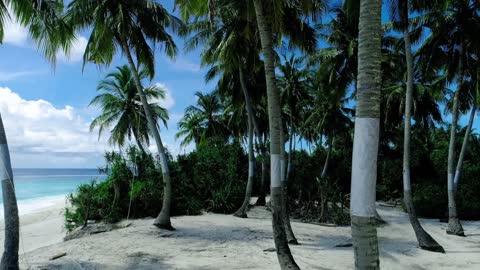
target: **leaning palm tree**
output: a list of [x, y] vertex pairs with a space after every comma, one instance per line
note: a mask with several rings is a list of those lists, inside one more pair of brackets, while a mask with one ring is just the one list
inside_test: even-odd
[[[138, 92], [135, 86], [131, 69], [127, 65], [116, 67], [116, 71], [110, 73], [98, 84], [97, 91], [102, 92], [91, 101], [90, 106], [96, 106], [100, 108], [102, 112], [100, 116], [96, 117], [92, 122], [90, 126], [91, 131], [98, 127], [99, 139], [104, 130], [111, 128], [110, 133], [109, 143], [120, 147], [124, 146], [126, 141], [134, 139], [142, 152], [145, 152], [143, 145], [149, 145], [149, 133], [147, 122]], [[152, 102], [165, 98], [165, 92], [159, 85], [152, 85], [143, 89], [146, 97], [149, 103], [150, 110], [156, 123], [160, 121], [166, 126], [168, 119], [168, 112], [157, 103]], [[141, 79], [145, 79], [149, 76], [144, 70], [140, 70], [139, 74]]]
[[258, 25], [264, 58], [265, 66], [265, 72], [267, 88], [268, 110], [269, 119], [271, 176], [271, 197], [272, 219], [274, 238], [277, 254], [281, 269], [299, 269], [293, 257], [289, 248], [285, 231], [283, 224], [281, 202], [282, 198], [281, 169], [281, 150], [280, 152], [281, 143], [280, 139], [281, 123], [280, 94], [276, 85], [275, 70], [272, 23], [268, 21], [263, 1], [254, 0], [255, 11]]
[[[48, 61], [55, 65], [57, 52], [61, 49], [67, 54], [74, 38], [74, 34], [72, 30], [62, 19], [61, 14], [63, 11], [63, 1], [57, 0], [0, 0], [0, 44], [3, 40], [4, 36], [4, 24], [9, 17], [7, 7], [10, 6], [19, 23], [27, 28], [31, 38], [35, 41], [39, 50]], [[5, 269], [14, 270], [19, 269], [18, 253], [19, 247], [19, 224], [18, 209], [15, 192], [12, 172], [6, 136], [1, 116], [0, 114], [0, 179], [2, 183], [5, 230], [4, 250], [0, 264], [0, 269]]]
[[480, 72], [478, 68], [471, 76], [475, 79], [465, 84], [470, 89], [471, 95], [471, 107], [468, 124], [467, 124], [462, 144], [457, 163], [456, 168], [454, 179], [454, 184], [453, 182], [455, 192], [457, 191], [461, 176], [461, 172], [465, 155], [467, 150], [469, 139], [471, 135], [473, 123], [475, 118], [475, 116], [479, 106], [480, 86], [480, 82], [478, 81], [480, 76]]
[[381, 23], [381, 10], [382, 2], [378, 0], [361, 0], [360, 5], [358, 60], [357, 96], [352, 166], [351, 195], [351, 223], [356, 269], [379, 269], [379, 256], [375, 214], [376, 182], [378, 147], [379, 142], [380, 112], [381, 66], [381, 38], [382, 34]]
[[391, 4], [392, 16], [394, 20], [399, 22], [401, 30], [403, 33], [403, 39], [405, 48], [406, 70], [406, 82], [405, 105], [404, 130], [403, 166], [403, 177], [404, 201], [408, 215], [419, 245], [422, 249], [444, 253], [444, 248], [429, 235], [422, 227], [416, 215], [412, 197], [410, 167], [410, 151], [411, 129], [412, 107], [412, 103], [414, 87], [414, 59], [412, 51], [412, 47], [411, 34], [409, 20], [409, 0], [393, 0]]
[[[280, 93], [277, 85], [275, 73], [275, 64], [274, 33], [282, 33], [282, 25], [281, 18], [286, 18], [279, 14], [292, 12], [292, 9], [284, 9], [282, 1], [266, 1], [254, 0], [253, 2], [260, 38], [264, 61], [267, 91], [269, 123], [270, 141], [271, 177], [271, 194], [272, 220], [275, 245], [279, 262], [282, 269], [299, 269], [290, 251], [288, 244], [284, 225], [282, 201], [282, 180], [281, 165], [282, 141], [281, 143], [282, 124], [280, 102]], [[292, 13], [301, 16], [299, 13], [307, 14], [311, 11], [312, 5], [317, 7], [317, 1], [310, 2], [292, 1], [290, 5], [297, 13]], [[298, 36], [292, 35], [292, 42], [298, 42], [305, 39], [309, 35], [302, 31], [302, 39]], [[308, 44], [314, 48], [316, 44], [315, 39]]]
[[154, 75], [154, 53], [153, 49], [157, 44], [163, 46], [165, 53], [172, 58], [177, 50], [174, 41], [166, 29], [170, 29], [175, 32], [181, 30], [183, 24], [179, 19], [168, 13], [166, 9], [158, 2], [151, 0], [140, 0], [136, 1], [122, 0], [107, 0], [103, 1], [89, 0], [74, 0], [67, 7], [66, 20], [78, 30], [92, 29], [84, 55], [84, 65], [88, 62], [104, 65], [110, 64], [118, 48], [125, 55], [132, 70], [134, 82], [141, 100], [150, 131], [154, 138], [160, 158], [164, 185], [163, 203], [161, 211], [153, 224], [158, 227], [170, 230], [174, 230], [170, 220], [170, 211], [172, 200], [172, 189], [166, 153], [155, 120], [149, 107], [147, 99], [142, 88], [141, 79], [134, 59], [135, 55], [137, 62], [142, 64], [152, 79]]

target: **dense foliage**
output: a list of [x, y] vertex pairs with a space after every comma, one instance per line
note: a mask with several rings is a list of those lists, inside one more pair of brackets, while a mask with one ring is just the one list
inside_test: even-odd
[[[123, 153], [106, 153], [106, 167], [101, 169], [108, 174], [104, 181], [93, 181], [89, 184], [82, 185], [68, 197], [72, 207], [66, 211], [67, 229], [83, 225], [89, 220], [103, 220], [109, 222], [114, 222], [124, 218], [154, 217], [162, 207], [162, 177], [160, 173], [158, 159], [149, 153], [144, 153], [133, 146]], [[198, 215], [203, 210], [219, 213], [233, 213], [242, 203], [247, 172], [243, 164], [247, 164], [247, 158], [239, 143], [233, 143], [224, 145], [222, 139], [211, 139], [201, 145], [194, 151], [186, 155], [179, 155], [175, 161], [170, 158], [170, 165], [175, 195], [172, 207], [172, 215]]]

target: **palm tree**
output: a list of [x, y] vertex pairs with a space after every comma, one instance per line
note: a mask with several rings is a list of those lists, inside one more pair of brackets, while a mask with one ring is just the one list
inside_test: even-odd
[[[275, 74], [275, 54], [273, 42], [274, 26], [283, 25], [277, 20], [283, 16], [274, 16], [275, 11], [281, 13], [282, 7], [281, 1], [266, 1], [253, 0], [264, 59], [267, 90], [270, 139], [271, 179], [271, 194], [272, 220], [275, 244], [279, 262], [282, 269], [299, 269], [291, 254], [286, 237], [283, 215], [283, 208], [281, 203], [283, 199], [282, 190], [282, 175], [281, 170], [282, 156], [281, 143], [282, 124], [280, 102], [280, 93], [277, 84]], [[314, 48], [316, 42], [310, 44]], [[301, 3], [292, 3], [293, 5], [298, 4], [297, 8]], [[277, 9], [272, 10], [273, 6]], [[299, 41], [294, 39], [291, 41]], [[299, 11], [302, 9], [295, 9]]]
[[[63, 1], [55, 0], [4, 0], [0, 2], [0, 44], [3, 40], [4, 36], [4, 23], [9, 16], [7, 6], [10, 6], [19, 23], [27, 28], [31, 38], [35, 41], [40, 52], [54, 67], [56, 60], [56, 55], [61, 48], [67, 54], [74, 38], [74, 34], [71, 28], [62, 19], [61, 15], [63, 11]], [[0, 113], [0, 165], [0, 176], [2, 183], [4, 206], [5, 233], [4, 250], [0, 263], [0, 269], [9, 269], [14, 270], [19, 269], [18, 253], [19, 247], [19, 222], [18, 209], [14, 186], [13, 176], [6, 137], [2, 119]]]
[[409, 218], [419, 244], [422, 249], [445, 253], [444, 249], [423, 229], [416, 215], [412, 197], [410, 174], [410, 152], [412, 103], [414, 87], [414, 59], [412, 51], [411, 33], [409, 28], [409, 1], [392, 0], [391, 7], [394, 20], [399, 21], [401, 30], [403, 33], [403, 37], [405, 49], [406, 69], [406, 82], [405, 105], [404, 130], [403, 166], [403, 179], [404, 201]]
[[360, 17], [359, 26], [357, 94], [352, 169], [351, 198], [351, 223], [356, 269], [379, 269], [379, 258], [375, 216], [376, 212], [375, 201], [378, 146], [379, 142], [380, 110], [381, 66], [381, 38], [382, 34], [381, 23], [381, 8], [382, 4], [380, 0], [362, 0], [360, 4]]
[[[426, 40], [420, 49], [425, 58], [422, 62], [425, 63], [426, 69], [433, 67], [441, 67], [448, 78], [450, 82], [455, 82], [458, 88], [452, 93], [449, 106], [452, 116], [452, 121], [450, 127], [450, 137], [447, 168], [447, 180], [449, 221], [446, 233], [460, 236], [464, 236], [463, 228], [458, 217], [455, 196], [454, 182], [455, 168], [455, 146], [458, 120], [460, 112], [459, 107], [465, 89], [464, 84], [467, 80], [467, 71], [471, 68], [471, 63], [476, 63], [476, 54], [478, 50], [479, 43], [476, 31], [480, 27], [478, 11], [478, 3], [465, 0], [452, 1], [448, 0], [434, 1], [435, 6], [429, 6], [428, 12], [421, 22], [431, 29], [431, 33]], [[475, 66], [472, 70], [476, 70]]]
[[[285, 117], [282, 117], [281, 137], [281, 153], [282, 161], [281, 165], [282, 181], [284, 182], [282, 186], [283, 197], [282, 208], [285, 212], [283, 216], [286, 229], [287, 239], [290, 244], [299, 244], [290, 225], [288, 203], [288, 190], [287, 192], [288, 181], [293, 169], [292, 161], [293, 157], [295, 137], [297, 124], [300, 120], [299, 114], [303, 104], [305, 104], [309, 98], [307, 90], [307, 84], [308, 70], [303, 67], [303, 59], [296, 58], [292, 55], [289, 59], [284, 55], [284, 63], [278, 67], [281, 74], [278, 79], [278, 83], [280, 90], [282, 111], [285, 111]], [[285, 159], [285, 139], [289, 140], [288, 160]], [[287, 162], [287, 168], [286, 175], [284, 165]], [[287, 127], [290, 131], [286, 133], [284, 127]], [[284, 134], [287, 134], [289, 138], [284, 138]]]
[[88, 62], [104, 65], [110, 64], [117, 50], [120, 49], [127, 59], [133, 74], [133, 78], [143, 107], [150, 131], [154, 138], [160, 158], [164, 185], [163, 203], [161, 211], [154, 222], [155, 226], [170, 230], [174, 230], [170, 220], [170, 211], [172, 199], [172, 189], [166, 153], [155, 121], [149, 107], [148, 102], [142, 87], [141, 80], [133, 55], [135, 55], [138, 63], [141, 63], [152, 79], [154, 72], [154, 53], [152, 45], [160, 44], [168, 56], [173, 57], [177, 50], [174, 42], [167, 29], [177, 32], [183, 27], [182, 22], [177, 18], [169, 14], [161, 4], [152, 0], [131, 1], [127, 0], [108, 0], [100, 2], [93, 0], [74, 0], [68, 6], [66, 20], [78, 30], [90, 28], [92, 29], [84, 55], [84, 65]]
[[[254, 8], [256, 16], [252, 16], [251, 1], [235, 1], [213, 0], [207, 2], [203, 1], [179, 0], [177, 4], [184, 7], [180, 12], [186, 17], [194, 16], [194, 20], [208, 16], [211, 24], [215, 24], [215, 16], [221, 11], [229, 9], [235, 11], [232, 13], [247, 19], [256, 17], [259, 30], [260, 38], [265, 61], [265, 73], [267, 84], [267, 92], [269, 109], [271, 161], [272, 174], [271, 175], [272, 179], [271, 183], [274, 190], [279, 191], [272, 193], [273, 218], [273, 222], [274, 237], [281, 268], [297, 267], [289, 250], [285, 235], [285, 230], [282, 225], [283, 223], [280, 200], [281, 193], [280, 166], [279, 133], [281, 124], [279, 98], [278, 88], [276, 90], [274, 69], [275, 65], [274, 60], [275, 54], [273, 45], [274, 33], [272, 26], [276, 26], [283, 31], [276, 31], [276, 37], [280, 39], [282, 34], [286, 33], [289, 37], [290, 44], [297, 45], [313, 50], [316, 46], [316, 42], [314, 38], [314, 31], [307, 22], [302, 20], [305, 14], [310, 15], [310, 11], [319, 9], [322, 6], [316, 1], [290, 1], [287, 4], [282, 1], [263, 1], [270, 5], [270, 12], [274, 6], [278, 16], [265, 16], [263, 9], [263, 2], [254, 0]], [[274, 18], [274, 21], [267, 21]], [[316, 14], [312, 12], [314, 18]]]
[[293, 170], [292, 161], [292, 152], [296, 150], [293, 148], [297, 126], [296, 124], [300, 119], [300, 111], [304, 104], [310, 97], [307, 91], [308, 87], [308, 83], [307, 83], [309, 71], [303, 66], [303, 59], [295, 58], [293, 54], [290, 58], [284, 57], [284, 63], [278, 67], [281, 74], [278, 80], [279, 88], [280, 86], [282, 104], [284, 104], [284, 110], [288, 118], [289, 136], [289, 149], [286, 179], [287, 181]]
[[5, 234], [4, 251], [0, 265], [0, 269], [19, 269], [18, 262], [19, 238], [19, 221], [18, 210], [14, 186], [13, 177], [7, 140], [2, 119], [0, 113], [0, 179], [2, 183], [5, 229]]
[[[325, 137], [327, 152], [321, 175], [321, 178], [326, 178], [330, 157], [333, 147], [335, 137], [349, 134], [353, 123], [351, 118], [355, 111], [347, 106], [349, 99], [345, 97], [347, 90], [347, 84], [338, 83], [343, 80], [340, 73], [329, 71], [336, 68], [331, 65], [322, 65], [316, 72], [315, 77], [311, 78], [310, 92], [312, 99], [310, 106], [305, 110], [304, 123], [301, 129], [307, 129], [307, 132], [313, 132], [316, 138]], [[323, 143], [321, 139], [319, 143]]]
[[230, 134], [228, 132], [223, 114], [224, 107], [219, 98], [218, 94], [214, 90], [214, 92], [206, 94], [200, 92], [196, 92], [195, 95], [197, 98], [197, 104], [189, 106], [185, 109], [185, 114], [178, 124], [179, 130], [175, 137], [179, 138], [184, 137], [181, 145], [187, 145], [192, 141], [198, 144], [203, 143], [208, 138], [214, 137], [221, 138], [227, 143]]
[[472, 94], [471, 109], [468, 123], [465, 132], [464, 137], [459, 155], [454, 178], [454, 191], [457, 191], [461, 176], [461, 172], [463, 164], [463, 162], [467, 149], [469, 138], [471, 134], [473, 124], [475, 117], [479, 104], [479, 100], [480, 82], [478, 81], [480, 76], [480, 72], [477, 68], [475, 74], [471, 77], [475, 79], [466, 84], [471, 90]]
[[177, 125], [179, 130], [176, 135], [175, 134], [176, 139], [183, 138], [180, 144], [183, 148], [194, 142], [196, 145], [200, 144], [203, 139], [203, 130], [199, 123], [201, 120], [199, 116], [194, 114], [185, 114], [180, 120]]
[[[259, 127], [251, 95], [252, 89], [257, 86], [251, 83], [252, 79], [261, 63], [258, 52], [259, 48], [258, 35], [255, 29], [256, 27], [255, 22], [239, 15], [244, 6], [237, 9], [227, 8], [217, 10], [214, 19], [210, 18], [193, 22], [190, 26], [190, 31], [195, 32], [194, 36], [187, 42], [187, 48], [191, 49], [197, 46], [201, 43], [204, 43], [204, 49], [202, 53], [202, 65], [209, 65], [211, 69], [207, 72], [206, 80], [210, 81], [219, 75], [222, 75], [217, 85], [217, 89], [220, 95], [232, 101], [234, 106], [240, 106], [245, 109], [247, 113], [248, 127], [253, 129], [253, 131], [247, 130], [248, 134], [255, 132], [258, 139], [260, 136]], [[246, 189], [244, 202], [238, 211], [234, 215], [238, 217], [246, 218], [252, 190], [254, 178], [254, 165], [255, 161], [254, 156], [253, 137], [251, 141], [249, 138], [248, 152], [249, 159], [248, 168], [248, 180]], [[181, 9], [186, 9], [185, 3], [180, 2]], [[243, 96], [243, 102], [238, 100], [238, 96]]]
[[[138, 92], [134, 83], [132, 71], [127, 64], [116, 68], [116, 71], [110, 73], [98, 84], [97, 91], [103, 92], [91, 101], [90, 106], [96, 106], [102, 109], [101, 115], [95, 118], [90, 125], [90, 131], [98, 127], [99, 139], [105, 129], [109, 129], [113, 126], [110, 133], [109, 143], [121, 147], [125, 145], [126, 140], [134, 139], [142, 152], [145, 152], [143, 145], [149, 145], [149, 132], [147, 122]], [[159, 85], [152, 85], [143, 89], [146, 97], [149, 102], [149, 107], [156, 124], [161, 120], [166, 127], [168, 119], [168, 113], [166, 109], [159, 106], [158, 103], [151, 103], [154, 101], [165, 98], [165, 92]], [[148, 74], [142, 69], [139, 73], [141, 79], [147, 79]]]
[[336, 83], [350, 85], [353, 81], [353, 85], [356, 90], [356, 88], [358, 53], [358, 39], [359, 13], [360, 1], [343, 1], [340, 7], [335, 7], [330, 11], [335, 15], [332, 20], [317, 26], [319, 37], [326, 42], [327, 46], [319, 49], [313, 54], [308, 56], [310, 65], [316, 66], [321, 63], [321, 69], [327, 69], [338, 74], [342, 79]]

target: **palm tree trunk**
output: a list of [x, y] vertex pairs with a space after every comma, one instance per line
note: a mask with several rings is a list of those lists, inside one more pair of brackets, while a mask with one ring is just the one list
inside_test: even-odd
[[163, 180], [163, 187], [164, 191], [162, 208], [159, 214], [155, 220], [154, 225], [160, 228], [170, 230], [174, 230], [174, 228], [171, 224], [170, 217], [170, 212], [172, 196], [172, 190], [169, 170], [165, 151], [159, 132], [157, 125], [154, 120], [150, 111], [150, 109], [140, 81], [139, 75], [126, 41], [122, 38], [121, 42], [124, 52], [127, 57], [130, 66], [133, 72], [135, 84], [141, 100], [148, 123], [149, 127], [153, 134], [156, 143], [161, 165]]
[[459, 70], [458, 80], [457, 85], [457, 89], [454, 94], [452, 108], [452, 121], [450, 129], [449, 154], [448, 152], [448, 179], [447, 177], [448, 185], [447, 183], [448, 191], [448, 200], [449, 220], [447, 229], [445, 233], [460, 236], [465, 236], [464, 233], [463, 228], [458, 217], [455, 199], [454, 180], [454, 169], [455, 151], [456, 133], [458, 118], [458, 106], [460, 90], [463, 83], [463, 60], [462, 62], [463, 52], [462, 47], [460, 47], [460, 57], [458, 70]]
[[247, 114], [252, 117], [253, 126], [257, 137], [261, 137], [260, 131], [256, 117], [254, 110], [252, 106], [251, 99], [250, 99], [247, 87], [244, 75], [243, 70], [242, 68], [239, 68], [239, 72], [240, 82], [243, 94], [244, 94], [245, 103], [247, 111]]
[[[244, 96], [247, 113], [249, 117], [249, 121], [252, 121], [253, 127], [257, 136], [257, 138], [261, 138], [260, 130], [258, 124], [255, 113], [253, 109], [246, 84], [244, 75], [243, 70], [242, 68], [239, 68], [239, 77], [242, 90]], [[262, 163], [262, 176], [261, 189], [259, 197], [256, 203], [256, 205], [260, 205], [264, 206], [265, 204], [264, 180], [264, 173], [265, 165], [263, 160]], [[249, 171], [250, 169], [250, 162], [249, 164]], [[264, 156], [263, 155], [262, 159], [266, 157]], [[246, 214], [245, 212], [245, 216], [246, 218]], [[253, 181], [252, 184], [253, 186]], [[251, 195], [251, 190], [250, 193]]]
[[137, 145], [142, 153], [146, 153], [144, 148], [142, 144], [138, 138], [138, 137], [134, 135], [135, 137], [135, 138]]
[[474, 121], [475, 115], [477, 108], [475, 102], [472, 108], [470, 115], [469, 120], [465, 133], [462, 145], [457, 164], [454, 179], [454, 192], [456, 193], [461, 176], [461, 172], [463, 164], [464, 157], [466, 152], [468, 143], [468, 139], [471, 133], [472, 126]]
[[0, 177], [2, 184], [5, 230], [4, 249], [0, 264], [0, 270], [15, 270], [19, 269], [19, 257], [18, 253], [19, 249], [19, 222], [18, 209], [14, 186], [12, 169], [6, 136], [1, 115], [0, 116]]
[[355, 123], [352, 165], [351, 194], [351, 223], [355, 260], [355, 269], [367, 270], [380, 269], [376, 223], [375, 215], [377, 162], [379, 139], [381, 72], [381, 0], [361, 0], [360, 5], [359, 36], [358, 57], [357, 102]]
[[113, 181], [114, 195], [113, 201], [112, 204], [112, 210], [117, 206], [119, 198], [120, 198], [120, 186], [117, 179], [117, 181]]
[[[411, 46], [410, 35], [407, 21], [407, 25], [404, 31], [405, 52], [407, 65], [407, 84], [406, 97], [405, 112], [404, 135], [403, 171], [404, 202], [409, 216], [410, 222], [415, 233], [419, 246], [423, 249], [443, 253], [445, 252], [442, 246], [435, 241], [422, 227], [416, 215], [412, 197], [411, 187], [410, 166], [410, 150], [411, 128], [412, 99], [413, 95], [413, 58], [411, 50]], [[405, 12], [407, 12], [408, 8]]]
[[266, 143], [267, 139], [266, 137], [266, 133], [264, 133], [262, 137], [261, 148], [261, 176], [260, 189], [258, 197], [256, 204], [258, 206], [265, 206], [266, 204], [265, 193], [265, 189], [266, 167], [266, 162], [267, 154]]
[[242, 218], [247, 218], [247, 213], [250, 202], [251, 195], [254, 181], [254, 174], [255, 160], [253, 142], [254, 133], [253, 120], [251, 115], [248, 115], [248, 157], [249, 161], [248, 172], [248, 179], [246, 188], [245, 197], [242, 205], [239, 210], [237, 210], [233, 215]]
[[272, 220], [273, 234], [278, 261], [282, 270], [289, 269], [300, 269], [296, 263], [290, 251], [287, 240], [282, 215], [282, 190], [280, 169], [281, 165], [280, 148], [281, 115], [280, 104], [280, 94], [276, 85], [273, 42], [273, 34], [271, 26], [271, 22], [267, 22], [267, 16], [265, 16], [261, 0], [254, 0], [254, 5], [264, 58], [267, 92], [270, 137], [271, 181], [271, 198]]
[[331, 152], [332, 151], [333, 143], [333, 135], [332, 137], [328, 143], [328, 149], [325, 161], [321, 175], [321, 177], [322, 179], [326, 177], [327, 173], [328, 166]]
[[292, 162], [293, 158], [293, 154], [294, 150], [293, 148], [294, 140], [294, 136], [295, 132], [293, 124], [293, 119], [294, 118], [290, 117], [290, 129], [289, 148], [288, 158], [287, 175], [287, 181], [290, 180], [291, 175], [293, 168]]
[[[281, 171], [282, 193], [282, 212], [283, 220], [286, 232], [287, 238], [288, 243], [295, 245], [299, 244], [294, 234], [292, 229], [291, 224], [289, 217], [288, 192], [288, 187], [287, 176], [285, 173], [285, 144], [283, 128], [280, 129], [281, 154]], [[283, 124], [279, 125], [282, 127]]]

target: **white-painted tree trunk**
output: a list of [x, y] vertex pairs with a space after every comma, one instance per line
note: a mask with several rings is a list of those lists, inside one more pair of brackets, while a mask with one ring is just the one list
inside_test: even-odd
[[471, 111], [468, 124], [465, 133], [464, 137], [456, 168], [454, 179], [454, 190], [456, 194], [456, 192], [458, 188], [458, 185], [460, 181], [462, 168], [464, 159], [467, 149], [469, 136], [470, 136], [477, 108], [475, 104], [471, 110]]
[[381, 19], [382, 0], [361, 0], [360, 5], [358, 59], [357, 96], [352, 163], [351, 194], [351, 223], [355, 262], [355, 269], [362, 270], [371, 270], [380, 269], [378, 245], [376, 226], [376, 208], [375, 203], [376, 197], [377, 162], [379, 138], [380, 114], [381, 68], [381, 38], [382, 34]]
[[11, 164], [7, 140], [2, 118], [0, 113], [0, 178], [2, 185], [2, 189], [4, 213], [5, 233], [4, 244], [4, 251], [1, 259], [0, 266], [0, 270], [15, 270], [19, 269], [19, 257], [18, 253], [19, 249], [19, 220], [18, 209], [14, 186], [12, 169]]

